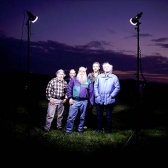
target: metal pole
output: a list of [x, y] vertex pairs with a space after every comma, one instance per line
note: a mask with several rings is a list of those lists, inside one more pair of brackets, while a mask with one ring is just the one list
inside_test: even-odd
[[140, 69], [139, 71], [140, 65], [140, 58], [139, 51], [140, 53], [139, 46], [139, 28], [140, 22], [138, 21], [136, 29], [137, 31], [137, 75], [136, 73], [137, 77], [137, 100], [139, 105], [139, 97], [140, 99], [139, 95], [140, 96], [139, 91], [140, 87], [139, 89], [140, 85], [140, 81], [139, 77]]
[[30, 71], [30, 20], [28, 19], [26, 26], [27, 24], [27, 32], [28, 30], [27, 35], [28, 39], [27, 44], [28, 42], [27, 47], [27, 72], [29, 75]]

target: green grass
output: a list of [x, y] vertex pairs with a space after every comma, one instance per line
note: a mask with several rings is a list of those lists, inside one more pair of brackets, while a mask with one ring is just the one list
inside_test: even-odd
[[[48, 134], [44, 134], [42, 129], [45, 121], [45, 117], [47, 108], [47, 101], [41, 99], [38, 103], [38, 114], [33, 122], [28, 120], [28, 109], [23, 105], [16, 106], [17, 108], [14, 132], [15, 135], [16, 145], [19, 148], [25, 148], [25, 146], [32, 146], [27, 150], [38, 151], [40, 148], [43, 151], [60, 153], [65, 156], [74, 155], [82, 157], [87, 156], [91, 156], [100, 155], [103, 157], [114, 154], [121, 154], [127, 152], [147, 152], [156, 153], [162, 150], [164, 151], [167, 146], [167, 122], [165, 116], [165, 112], [163, 111], [158, 112], [158, 109], [151, 111], [145, 107], [146, 112], [144, 115], [144, 111], [141, 115], [136, 115], [137, 111], [134, 106], [134, 105], [118, 103], [114, 106], [113, 115], [113, 128], [111, 134], [105, 134], [105, 132], [97, 133], [95, 132], [96, 120], [96, 112], [94, 107], [92, 114], [94, 121], [91, 121], [93, 126], [85, 130], [82, 134], [75, 131], [75, 130], [69, 135], [65, 135], [65, 124], [62, 131], [55, 130], [53, 126]], [[66, 124], [66, 118], [63, 123]], [[65, 119], [66, 113], [64, 117]]]
[[[167, 84], [148, 83], [145, 88], [145, 92], [144, 101], [138, 105], [135, 99], [134, 86], [136, 81], [121, 80], [121, 90], [116, 100], [117, 100], [113, 110], [112, 129], [112, 134], [105, 134], [104, 132], [97, 134], [95, 133], [96, 121], [96, 110], [94, 109], [91, 116], [88, 119], [90, 124], [83, 134], [79, 134], [74, 130], [72, 134], [67, 136], [64, 132], [65, 128], [67, 112], [65, 110], [64, 119], [64, 131], [59, 131], [55, 130], [53, 125], [49, 133], [45, 135], [42, 130], [45, 122], [45, 118], [47, 110], [47, 101], [45, 97], [45, 89], [48, 82], [51, 77], [40, 76], [36, 75], [32, 77], [30, 90], [28, 95], [24, 85], [28, 83], [27, 82], [24, 75], [13, 76], [13, 74], [9, 75], [5, 75], [1, 77], [2, 82], [2, 103], [0, 117], [0, 121], [1, 139], [0, 144], [2, 157], [1, 160], [5, 162], [5, 165], [10, 164], [23, 167], [24, 166], [33, 166], [35, 162], [39, 165], [47, 163], [49, 167], [51, 164], [60, 165], [68, 164], [71, 166], [82, 166], [86, 163], [89, 166], [99, 165], [100, 161], [103, 160], [103, 164], [107, 164], [113, 166], [120, 166], [120, 164], [125, 166], [144, 167], [148, 162], [150, 166], [166, 167], [167, 161], [168, 142], [168, 114], [167, 97], [168, 89]], [[11, 86], [11, 79], [13, 79]]]

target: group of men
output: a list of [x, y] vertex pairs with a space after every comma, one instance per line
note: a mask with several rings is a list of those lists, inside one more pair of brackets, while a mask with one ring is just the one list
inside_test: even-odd
[[[115, 98], [120, 90], [120, 85], [118, 77], [113, 73], [113, 67], [110, 63], [106, 62], [102, 64], [102, 70], [104, 71], [100, 72], [100, 63], [95, 61], [92, 65], [93, 72], [92, 72], [87, 75], [87, 68], [80, 66], [77, 75], [75, 69], [71, 69], [69, 73], [69, 77], [70, 77], [68, 81], [64, 79], [65, 75], [65, 71], [61, 69], [56, 72], [56, 77], [49, 81], [46, 90], [46, 96], [48, 100], [48, 105], [46, 119], [44, 129], [45, 133], [49, 132], [53, 120], [56, 114], [57, 118], [57, 122], [56, 122], [58, 130], [62, 130], [63, 125], [62, 121], [63, 119], [63, 115], [65, 108], [65, 104], [69, 103], [68, 104], [68, 113], [66, 121], [65, 130], [65, 134], [71, 134], [74, 129], [75, 120], [79, 114], [79, 121], [77, 125], [77, 132], [82, 133], [87, 126], [86, 124], [90, 113], [91, 113], [93, 106], [96, 106], [97, 118], [96, 132], [98, 133], [104, 130], [106, 134], [107, 133], [111, 133], [112, 129], [112, 115], [113, 105], [115, 102]], [[103, 115], [105, 109], [106, 115], [106, 121], [104, 125], [103, 121]], [[88, 105], [90, 110], [88, 112]]]

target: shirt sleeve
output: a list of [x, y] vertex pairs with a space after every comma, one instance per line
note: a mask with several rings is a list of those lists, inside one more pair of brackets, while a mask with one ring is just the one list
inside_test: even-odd
[[46, 88], [46, 96], [47, 100], [50, 100], [51, 96], [52, 85], [52, 81], [51, 79], [48, 83], [47, 87]]

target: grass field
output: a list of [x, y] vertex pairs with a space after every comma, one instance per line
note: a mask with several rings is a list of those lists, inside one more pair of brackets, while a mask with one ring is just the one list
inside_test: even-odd
[[[72, 160], [80, 159], [93, 160], [95, 159], [100, 161], [104, 159], [110, 161], [114, 157], [127, 158], [127, 161], [131, 160], [135, 158], [139, 160], [146, 159], [149, 161], [149, 156], [157, 159], [160, 157], [164, 158], [164, 153], [166, 153], [168, 148], [168, 130], [167, 114], [168, 110], [167, 105], [167, 101], [164, 97], [164, 94], [167, 95], [167, 85], [156, 85], [154, 84], [148, 88], [144, 98], [138, 103], [138, 105], [133, 93], [128, 89], [132, 88], [128, 82], [128, 84], [122, 83], [121, 92], [114, 107], [113, 114], [113, 125], [111, 134], [106, 134], [103, 132], [99, 133], [95, 133], [96, 121], [96, 112], [94, 108], [88, 122], [89, 122], [88, 128], [81, 134], [80, 134], [74, 130], [72, 134], [66, 135], [64, 131], [66, 122], [67, 113], [65, 110], [63, 124], [64, 122], [64, 129], [61, 131], [56, 130], [54, 126], [55, 120], [54, 120], [50, 131], [48, 134], [44, 134], [42, 129], [45, 121], [47, 106], [47, 102], [45, 98], [45, 85], [47, 82], [42, 81], [43, 85], [39, 88], [37, 87], [41, 80], [37, 80], [36, 83], [35, 89], [31, 90], [31, 94], [27, 95], [19, 85], [15, 85], [16, 87], [4, 97], [3, 107], [2, 107], [0, 120], [1, 126], [1, 141], [2, 152], [7, 153], [7, 157], [16, 157], [20, 159], [30, 159], [36, 161], [38, 160], [42, 162], [46, 159], [55, 157], [56, 160], [61, 158], [65, 158], [65, 164], [67, 159]], [[10, 94], [15, 95], [13, 99], [8, 98]], [[3, 86], [8, 88], [7, 85]]]

